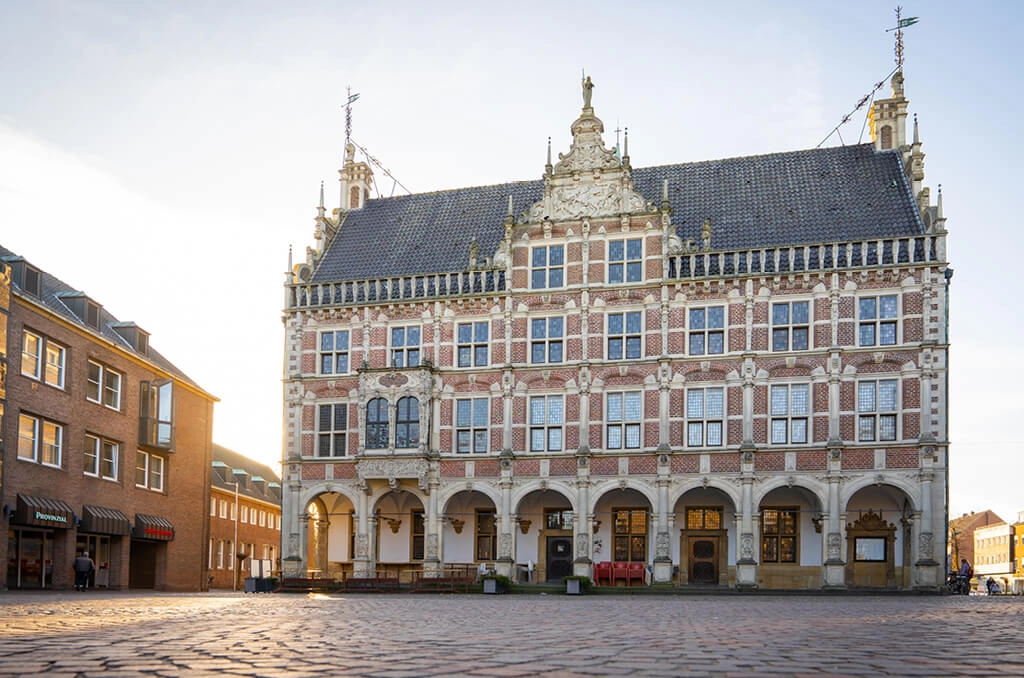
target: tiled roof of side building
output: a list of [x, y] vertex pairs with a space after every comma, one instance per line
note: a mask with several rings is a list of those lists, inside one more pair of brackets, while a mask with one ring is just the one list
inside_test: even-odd
[[[50, 273], [40, 269], [40, 295], [37, 300], [49, 310], [81, 327], [100, 335], [121, 349], [139, 355], [167, 373], [201, 391], [204, 391], [196, 382], [150, 345], [148, 345], [145, 354], [141, 354], [119, 334], [111, 328], [111, 325], [119, 323], [118, 319], [101, 306], [99, 329], [87, 326], [57, 295], [81, 292]], [[24, 260], [31, 264], [31, 259], [17, 254], [0, 245], [0, 260]], [[216, 401], [215, 396], [207, 395]]]
[[[672, 221], [680, 238], [699, 242], [704, 221], [710, 219], [713, 251], [917, 235], [924, 229], [897, 151], [875, 151], [871, 143], [634, 169], [632, 175], [636, 189], [657, 207], [661, 201], [663, 181], [668, 179]], [[538, 180], [370, 200], [363, 209], [350, 211], [313, 275], [313, 283], [467, 270], [470, 240], [477, 238], [480, 257], [493, 255], [502, 237], [510, 194], [516, 218], [542, 197], [543, 182]]]

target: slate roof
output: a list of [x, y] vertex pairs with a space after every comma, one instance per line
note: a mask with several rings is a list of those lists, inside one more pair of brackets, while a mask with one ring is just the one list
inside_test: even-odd
[[[897, 150], [876, 152], [872, 144], [855, 145], [633, 169], [635, 189], [656, 205], [660, 205], [663, 180], [668, 178], [672, 220], [680, 239], [700, 242], [700, 231], [705, 219], [711, 219], [713, 251], [919, 235], [925, 232]], [[517, 218], [542, 196], [543, 180], [537, 180], [368, 200], [364, 208], [349, 212], [313, 275], [313, 283], [467, 270], [469, 242], [476, 237], [480, 257], [493, 255], [501, 239], [510, 193]]]
[[[200, 386], [150, 345], [146, 354], [140, 353], [125, 339], [111, 328], [111, 325], [121, 322], [104, 308], [100, 308], [100, 330], [87, 325], [60, 300], [58, 294], [83, 293], [40, 268], [40, 297], [28, 294], [24, 295], [39, 302], [50, 311], [75, 324], [110, 341], [120, 349], [137, 355], [178, 379], [202, 391]], [[11, 251], [0, 245], [0, 261], [21, 259], [31, 264], [31, 261]], [[12, 286], [20, 290], [16, 281], [12, 281]]]
[[[226, 470], [228, 479], [233, 478], [233, 470], [241, 470], [246, 472], [250, 479], [249, 483], [245, 486], [239, 486], [239, 495], [281, 505], [280, 479], [277, 473], [268, 466], [251, 459], [235, 451], [214, 443], [212, 456], [214, 471], [211, 475], [212, 486], [233, 493], [235, 489], [233, 482], [225, 479], [216, 469], [220, 468]], [[258, 477], [266, 481], [262, 490], [256, 485], [252, 484], [251, 479]]]

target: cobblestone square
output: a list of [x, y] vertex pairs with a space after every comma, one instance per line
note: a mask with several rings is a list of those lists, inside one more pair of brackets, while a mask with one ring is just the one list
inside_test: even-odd
[[414, 594], [305, 595], [220, 593], [186, 594], [8, 592], [0, 595], [0, 675], [103, 676], [315, 676], [647, 676], [1024, 676], [1022, 638], [1024, 599], [1009, 597], [873, 596], [837, 595], [578, 596], [521, 594], [499, 596]]

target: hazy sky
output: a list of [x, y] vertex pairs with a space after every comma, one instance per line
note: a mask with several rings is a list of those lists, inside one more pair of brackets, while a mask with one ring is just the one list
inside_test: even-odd
[[[282, 288], [290, 245], [300, 260], [311, 240], [320, 181], [326, 181], [329, 209], [337, 206], [346, 84], [362, 95], [354, 107], [353, 137], [414, 192], [540, 178], [549, 135], [555, 152], [568, 149], [569, 126], [579, 112], [581, 68], [596, 84], [592, 101], [612, 144], [616, 125], [628, 126], [633, 167], [812, 148], [893, 68], [892, 2], [635, 2], [625, 3], [479, 2], [62, 2], [6, 0], [0, 30], [0, 243], [93, 297], [122, 320], [133, 320], [152, 333], [152, 344], [221, 401], [215, 409], [215, 441], [275, 467], [281, 456]], [[951, 291], [951, 515], [990, 508], [1011, 521], [1024, 506], [1018, 479], [1022, 441], [1013, 425], [1024, 420], [1024, 364], [1018, 346], [1024, 324], [1011, 299], [1019, 290], [1021, 227], [1016, 200], [1021, 189], [1021, 39], [1024, 3], [926, 3], [903, 7], [921, 21], [906, 32], [906, 93], [920, 122], [928, 187], [942, 185], [954, 278]], [[826, 144], [857, 143], [864, 123], [864, 108]], [[378, 174], [380, 189], [390, 195], [393, 184]]]

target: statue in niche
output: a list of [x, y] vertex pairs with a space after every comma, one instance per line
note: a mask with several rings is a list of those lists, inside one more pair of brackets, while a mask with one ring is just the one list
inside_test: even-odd
[[582, 81], [583, 94], [584, 108], [591, 108], [591, 104], [592, 92], [594, 85], [589, 75]]

